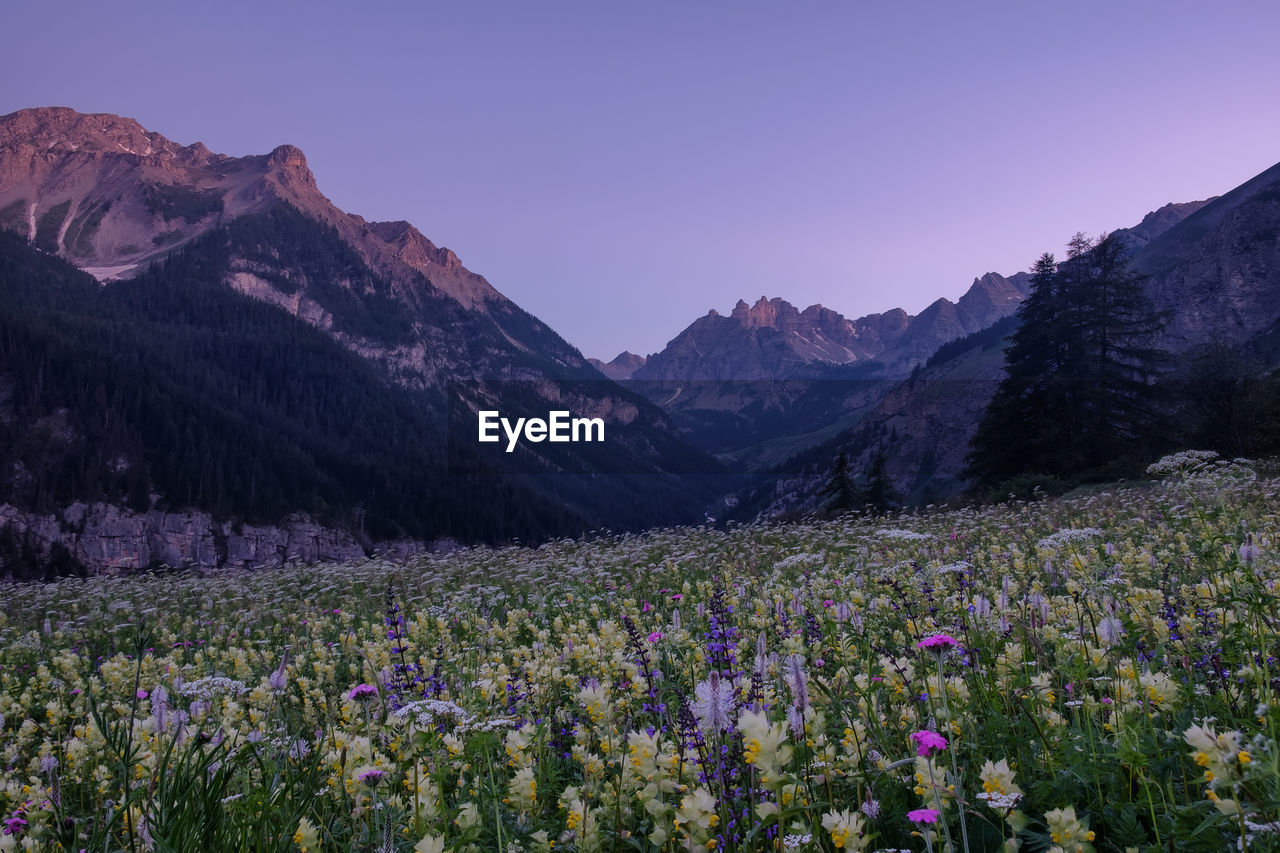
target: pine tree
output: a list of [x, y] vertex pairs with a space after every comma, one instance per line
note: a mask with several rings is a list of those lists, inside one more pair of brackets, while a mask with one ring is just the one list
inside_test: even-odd
[[823, 505], [823, 511], [829, 515], [836, 515], [853, 510], [858, 503], [856, 490], [851, 476], [848, 469], [848, 461], [845, 452], [840, 452], [834, 461], [831, 478], [819, 492], [819, 496], [827, 496], [827, 500]]
[[868, 471], [863, 503], [870, 509], [873, 514], [882, 515], [897, 505], [897, 495], [887, 474], [885, 453], [881, 451], [876, 454]]
[[1006, 375], [988, 407], [970, 446], [969, 475], [989, 488], [1023, 474], [1047, 475], [1067, 481], [1086, 480], [1133, 454], [1163, 431], [1153, 380], [1162, 368], [1165, 356], [1149, 343], [1166, 321], [1147, 306], [1143, 290], [1143, 278], [1129, 269], [1123, 244], [1113, 236], [1105, 236], [1095, 245], [1079, 234], [1072, 238], [1067, 259], [1059, 264], [1047, 253], [1032, 268], [1032, 291], [1019, 310], [1020, 325], [1006, 350]]

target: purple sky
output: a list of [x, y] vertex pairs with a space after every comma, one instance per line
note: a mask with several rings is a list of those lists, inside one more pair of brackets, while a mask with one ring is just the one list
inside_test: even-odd
[[408, 219], [521, 305], [548, 322], [587, 355], [609, 358], [624, 348], [650, 354], [711, 307], [726, 312], [739, 297], [780, 296], [802, 307], [818, 301], [851, 317], [900, 305], [913, 314], [941, 295], [956, 299], [981, 272], [1024, 270], [1043, 250], [1058, 251], [1071, 233], [1130, 226], [1155, 206], [1220, 194], [1280, 160], [1280, 3], [1158, 2], [906, 2], [457, 2], [155, 3], [9, 0], [0, 13], [7, 32], [0, 113], [42, 104], [124, 114], [184, 145], [199, 140], [228, 155], [262, 153], [286, 141], [304, 149], [321, 188], [338, 206], [372, 219]]

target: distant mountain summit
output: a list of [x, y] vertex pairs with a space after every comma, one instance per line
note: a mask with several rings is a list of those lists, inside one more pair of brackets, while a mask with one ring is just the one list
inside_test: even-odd
[[941, 297], [914, 318], [901, 308], [851, 319], [819, 304], [800, 310], [784, 299], [760, 297], [752, 306], [740, 299], [727, 317], [713, 309], [690, 325], [631, 375], [633, 379], [660, 382], [697, 381], [741, 381], [803, 379], [827, 375], [831, 367], [876, 363], [877, 375], [885, 377], [904, 375], [926, 359], [943, 343], [976, 331], [1015, 311], [1027, 292], [1029, 279], [1024, 272], [1007, 278], [996, 273], [988, 273], [976, 279], [956, 304]]
[[623, 351], [611, 361], [606, 363], [594, 358], [588, 358], [588, 362], [608, 378], [617, 381], [629, 380], [636, 370], [643, 366], [646, 361], [645, 357], [627, 351]]

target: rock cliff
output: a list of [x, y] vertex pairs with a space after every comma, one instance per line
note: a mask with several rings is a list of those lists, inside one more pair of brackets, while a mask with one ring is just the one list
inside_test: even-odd
[[[7, 536], [20, 547], [32, 550], [41, 558], [48, 559], [55, 545], [62, 545], [73, 559], [90, 569], [108, 571], [140, 569], [154, 565], [173, 566], [255, 568], [291, 562], [342, 561], [362, 557], [367, 552], [350, 533], [321, 526], [302, 514], [291, 516], [278, 525], [254, 525], [215, 521], [210, 515], [199, 512], [155, 512], [135, 513], [110, 504], [72, 504], [56, 514], [25, 513], [8, 504], [0, 505], [0, 535]], [[397, 551], [424, 549], [420, 543], [394, 543]]]

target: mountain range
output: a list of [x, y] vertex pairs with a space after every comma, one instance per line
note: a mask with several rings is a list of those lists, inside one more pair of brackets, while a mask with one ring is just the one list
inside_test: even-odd
[[[983, 273], [955, 302], [940, 298], [914, 316], [899, 308], [852, 319], [819, 304], [800, 309], [780, 297], [741, 300], [724, 316], [713, 308], [648, 357], [625, 352], [606, 363], [588, 358], [407, 222], [378, 222], [339, 210], [322, 194], [301, 150], [285, 144], [266, 154], [229, 158], [198, 143], [182, 146], [119, 116], [43, 107], [0, 117], [0, 354], [0, 568], [55, 562], [99, 568], [161, 564], [245, 565], [427, 547], [434, 541], [494, 542], [699, 521], [708, 513], [774, 514], [812, 510], [838, 454], [864, 475], [878, 458], [896, 491], [913, 504], [963, 492], [965, 448], [1003, 370], [1003, 348], [1032, 284], [1028, 273]], [[1219, 198], [1166, 205], [1120, 233], [1156, 312], [1168, 317], [1162, 344], [1190, 365], [1211, 348], [1257, 374], [1280, 359], [1280, 169], [1279, 165]], [[537, 417], [554, 408], [604, 420], [610, 440], [598, 445], [523, 444], [511, 455], [474, 441], [479, 409]]]

